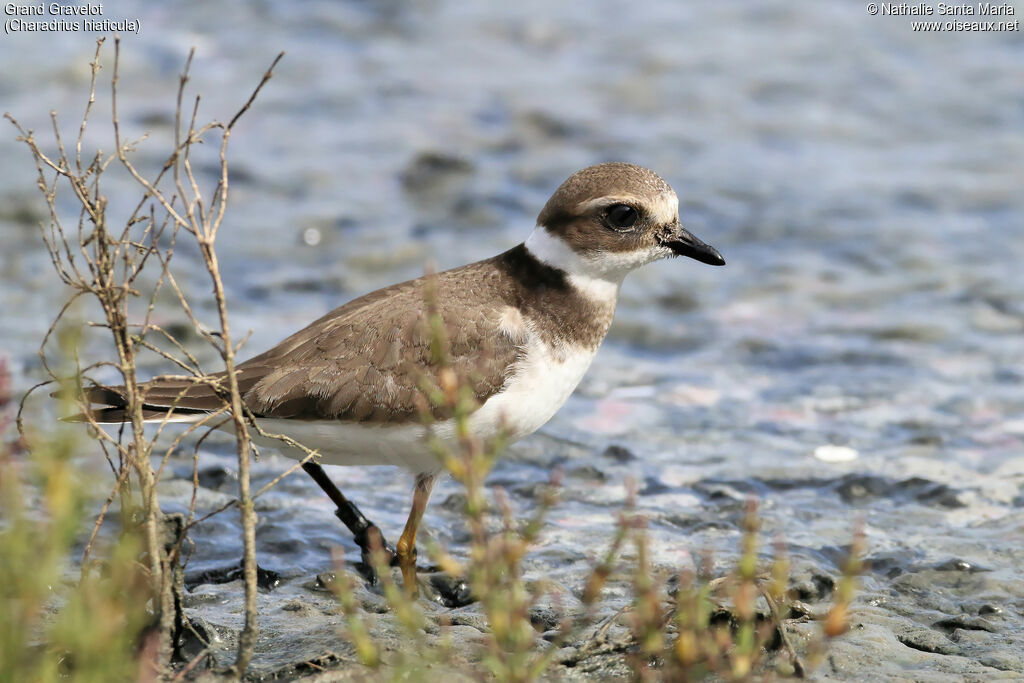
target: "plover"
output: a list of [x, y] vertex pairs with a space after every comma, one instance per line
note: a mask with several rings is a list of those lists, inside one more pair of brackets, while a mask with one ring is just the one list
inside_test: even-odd
[[[427, 428], [443, 440], [454, 440], [454, 419], [441, 408], [435, 408], [431, 426], [424, 425], [417, 396], [432, 362], [426, 291], [433, 288], [434, 304], [448, 331], [450, 367], [469, 382], [478, 406], [469, 418], [470, 429], [481, 439], [501, 435], [510, 442], [525, 437], [544, 425], [569, 397], [589, 367], [610, 326], [623, 280], [630, 271], [661, 258], [684, 255], [710, 265], [725, 265], [720, 254], [681, 226], [676, 193], [660, 176], [644, 167], [623, 163], [604, 163], [577, 171], [560, 186], [546, 204], [526, 241], [495, 257], [372, 292], [335, 309], [266, 352], [238, 365], [238, 379], [245, 405], [266, 433], [285, 434], [319, 453], [321, 463], [332, 465], [397, 465], [416, 474], [412, 510], [392, 557], [401, 567], [405, 584], [415, 583], [415, 540], [433, 483], [443, 467], [426, 441]], [[147, 420], [196, 421], [227, 406], [216, 374], [203, 382], [157, 378], [141, 386]], [[389, 549], [380, 532], [338, 489], [316, 461], [303, 466], [337, 505], [336, 515], [351, 530], [366, 559], [373, 542]], [[97, 422], [119, 422], [125, 419], [123, 387], [93, 387], [86, 391]], [[307, 453], [275, 442], [286, 454], [301, 459]]]

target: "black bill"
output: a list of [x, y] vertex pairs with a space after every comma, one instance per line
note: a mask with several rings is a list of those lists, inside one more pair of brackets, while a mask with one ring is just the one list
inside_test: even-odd
[[725, 265], [725, 260], [715, 248], [705, 243], [680, 226], [670, 238], [661, 240], [662, 245], [668, 247], [677, 255], [689, 257], [706, 264], [717, 266]]

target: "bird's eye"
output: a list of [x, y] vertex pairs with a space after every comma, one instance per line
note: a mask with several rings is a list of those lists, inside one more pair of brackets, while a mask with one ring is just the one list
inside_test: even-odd
[[639, 217], [638, 211], [634, 208], [628, 205], [622, 204], [617, 204], [610, 207], [607, 213], [607, 218], [610, 225], [614, 228], [622, 229], [631, 227], [635, 224]]

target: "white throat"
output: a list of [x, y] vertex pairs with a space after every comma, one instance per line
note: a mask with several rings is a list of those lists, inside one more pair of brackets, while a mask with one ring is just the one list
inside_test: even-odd
[[600, 262], [605, 258], [595, 259], [581, 256], [560, 238], [551, 234], [544, 226], [538, 224], [524, 243], [527, 250], [540, 262], [563, 271], [567, 274], [570, 284], [587, 297], [598, 301], [615, 303], [620, 288], [625, 276], [633, 268], [614, 268], [612, 264]]

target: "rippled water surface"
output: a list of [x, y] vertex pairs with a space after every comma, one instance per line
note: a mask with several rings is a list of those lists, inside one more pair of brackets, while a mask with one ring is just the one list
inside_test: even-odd
[[[858, 3], [655, 3], [629, 9], [611, 1], [562, 6], [533, 2], [489, 6], [441, 0], [409, 3], [120, 3], [109, 17], [142, 18], [143, 34], [122, 44], [122, 121], [130, 136], [151, 132], [138, 157], [154, 165], [169, 139], [175, 79], [190, 45], [198, 47], [193, 79], [206, 117], [227, 118], [241, 103], [278, 50], [288, 54], [232, 139], [232, 204], [218, 245], [236, 330], [253, 330], [245, 349], [251, 355], [357, 294], [422, 273], [427, 260], [445, 268], [492, 255], [524, 239], [549, 193], [573, 170], [602, 160], [626, 160], [654, 168], [678, 190], [683, 223], [726, 255], [723, 270], [680, 259], [650, 266], [627, 279], [613, 331], [575, 396], [540, 433], [514, 446], [490, 478], [524, 511], [556, 465], [564, 469], [564, 494], [527, 566], [576, 591], [593, 556], [606, 545], [630, 475], [640, 481], [639, 507], [650, 516], [658, 564], [676, 567], [709, 548], [723, 568], [736, 553], [743, 502], [752, 494], [760, 500], [766, 533], [786, 539], [798, 579], [813, 588], [834, 575], [857, 518], [863, 520], [873, 567], [862, 581], [852, 634], [838, 642], [821, 678], [863, 676], [866, 661], [879, 677], [992, 679], [1024, 676], [1024, 40], [1021, 33], [917, 35], [904, 17], [868, 16]], [[295, 475], [259, 500], [259, 563], [282, 574], [282, 586], [261, 595], [263, 632], [255, 669], [268, 674], [332, 652], [346, 658], [328, 596], [315, 590], [315, 575], [329, 569], [332, 545], [357, 553], [314, 483]], [[23, 388], [41, 376], [35, 349], [63, 297], [32, 225], [43, 216], [29, 156], [10, 128], [0, 141], [0, 248], [2, 345]], [[84, 103], [92, 38], [83, 35], [9, 35], [0, 43], [2, 107], [42, 132], [52, 107], [72, 126]], [[409, 502], [410, 479], [384, 467], [333, 471], [369, 516], [396, 537]], [[194, 574], [238, 561], [236, 515], [228, 512], [199, 527], [189, 571]], [[221, 629], [226, 643], [240, 623], [240, 583], [197, 585], [188, 597], [190, 613]], [[231, 444], [215, 439], [204, 448], [199, 509], [212, 509], [234, 495]], [[426, 531], [457, 551], [468, 540], [458, 512], [458, 487], [447, 481], [435, 492]], [[161, 493], [167, 510], [186, 509], [191, 493], [191, 458], [173, 459]], [[198, 301], [209, 296], [195, 253], [177, 254], [184, 284]], [[267, 453], [255, 469], [258, 486], [280, 473], [289, 461]], [[136, 190], [113, 179], [106, 189], [115, 205]], [[108, 127], [95, 125], [91, 142], [112, 149]], [[163, 323], [185, 322], [169, 305]], [[95, 121], [109, 115], [103, 90]]]

